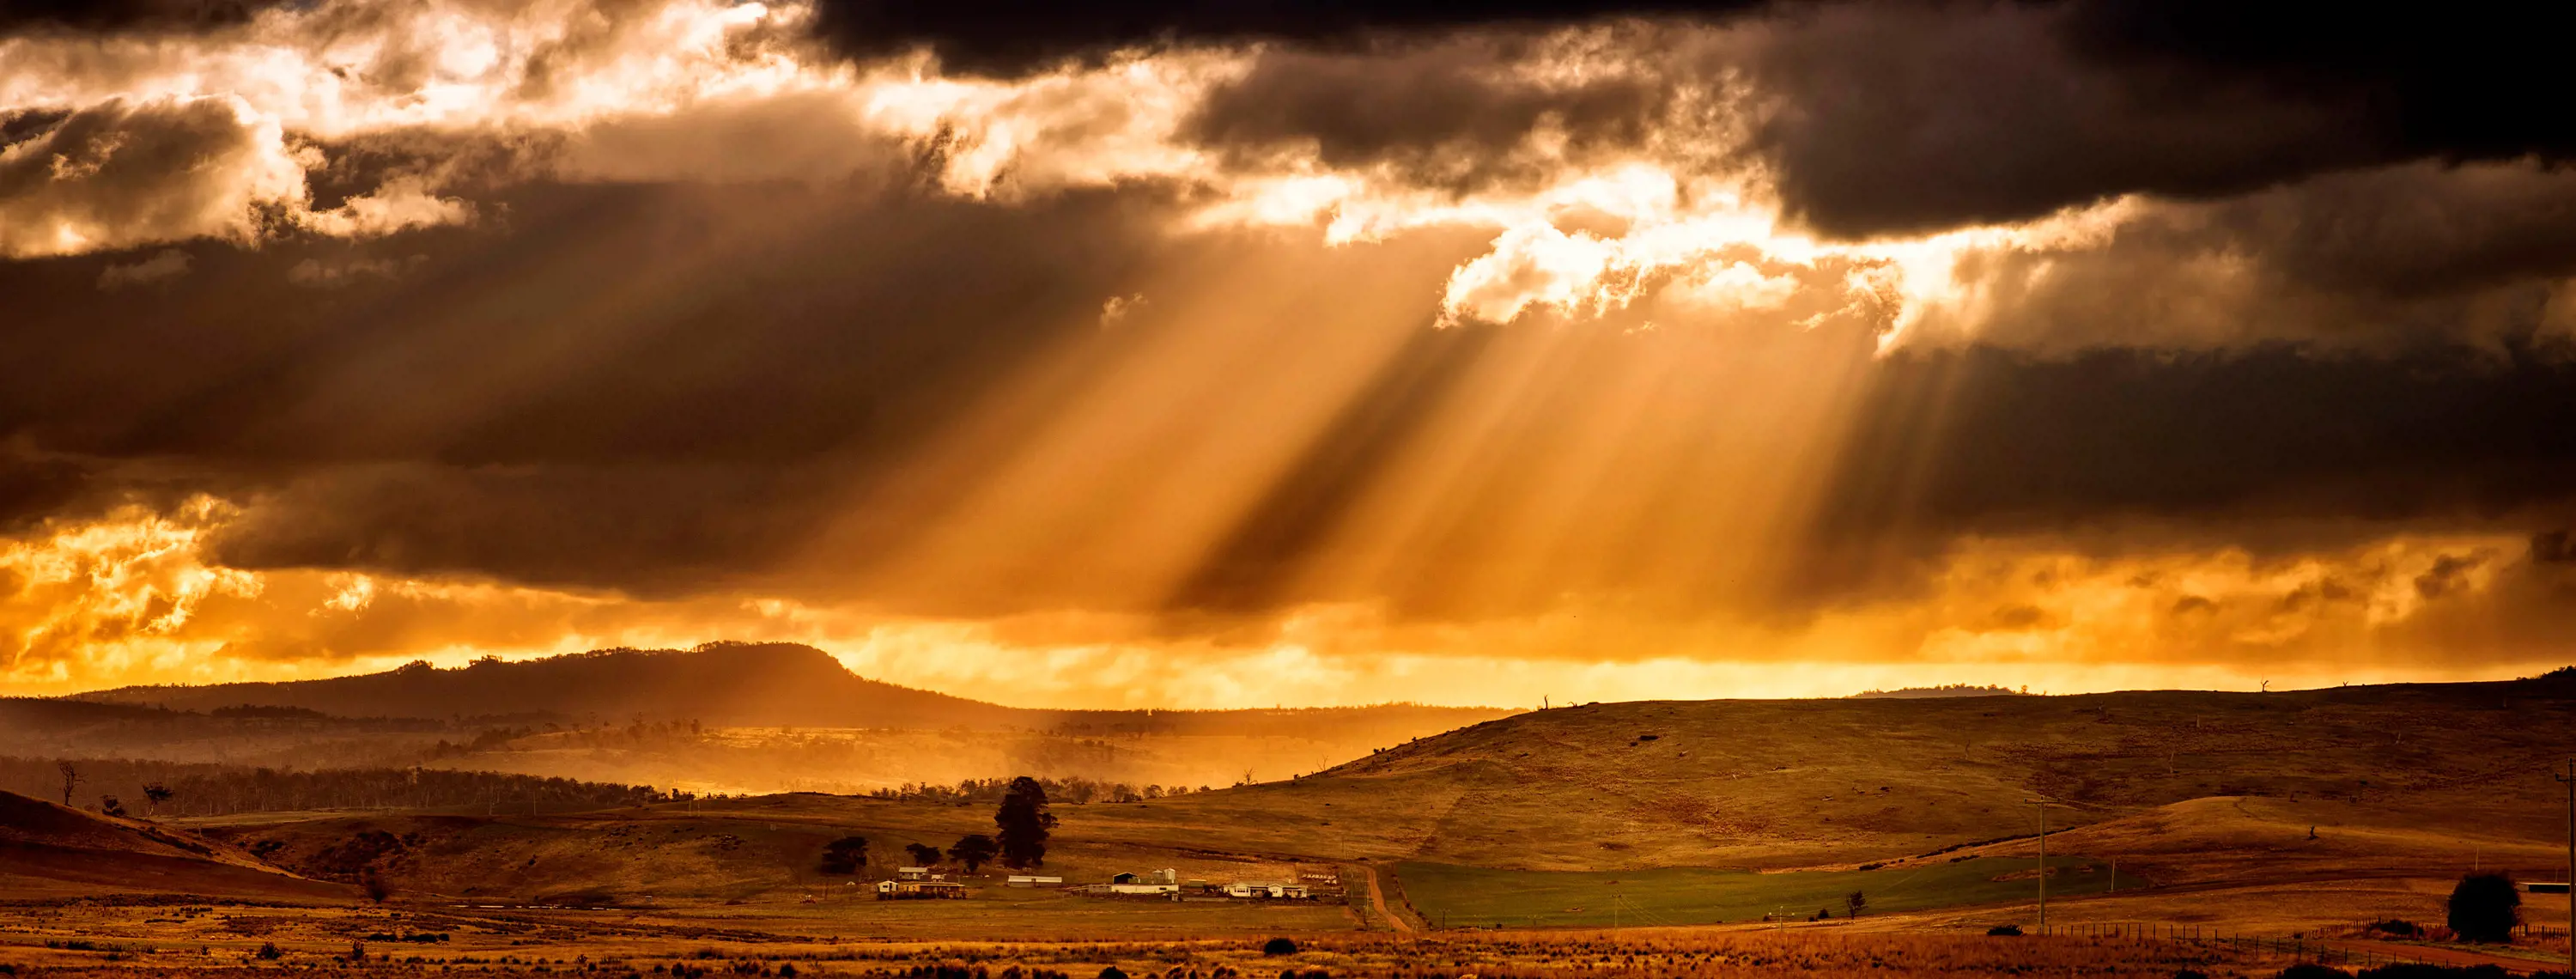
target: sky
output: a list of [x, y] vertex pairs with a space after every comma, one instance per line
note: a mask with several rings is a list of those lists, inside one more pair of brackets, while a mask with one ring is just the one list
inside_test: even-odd
[[1129, 0], [1095, 3], [659, 0], [0, 0], [0, 694], [346, 674], [403, 664], [736, 640], [808, 641], [870, 677], [1022, 706], [1191, 707], [1820, 695], [1957, 682], [2043, 689], [2247, 688], [2522, 676], [2576, 661], [2576, 127], [2555, 102], [2560, 11], [2503, 31], [2478, 9], [2299, 16], [2214, 0], [1720, 3]]

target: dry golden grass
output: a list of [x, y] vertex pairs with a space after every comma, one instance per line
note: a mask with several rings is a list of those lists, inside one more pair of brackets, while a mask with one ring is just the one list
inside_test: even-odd
[[301, 975], [535, 974], [691, 977], [698, 975], [823, 976], [1090, 977], [1113, 965], [1129, 976], [1212, 977], [1281, 975], [1349, 977], [1567, 979], [1867, 974], [1889, 978], [2030, 974], [2166, 979], [2184, 968], [2220, 975], [2270, 974], [2293, 956], [2205, 943], [2057, 938], [2000, 938], [1958, 933], [1875, 933], [1830, 928], [1784, 931], [1456, 932], [1421, 938], [1375, 935], [1299, 936], [1295, 954], [1264, 955], [1261, 937], [1194, 941], [799, 943], [718, 937], [687, 941], [621, 936], [562, 942], [540, 930], [503, 948], [487, 944], [367, 945], [365, 959], [350, 962], [347, 943], [282, 942], [278, 960], [261, 959], [250, 941], [195, 947], [136, 941], [78, 950], [6, 949], [59, 975], [127, 976], [250, 975], [290, 969]]

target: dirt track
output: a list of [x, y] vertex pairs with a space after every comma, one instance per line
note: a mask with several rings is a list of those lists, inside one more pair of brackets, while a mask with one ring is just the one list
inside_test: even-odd
[[1372, 907], [1396, 932], [1410, 934], [1414, 932], [1414, 928], [1392, 909], [1385, 899], [1378, 871], [1374, 866], [1362, 865], [1362, 870], [1367, 876], [1367, 895]]

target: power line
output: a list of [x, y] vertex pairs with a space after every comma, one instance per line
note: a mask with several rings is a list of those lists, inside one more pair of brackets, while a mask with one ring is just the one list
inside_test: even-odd
[[2571, 756], [2568, 765], [2568, 775], [2553, 774], [2553, 778], [2568, 787], [2569, 824], [2568, 853], [2569, 860], [2567, 873], [2569, 906], [2568, 919], [2569, 959], [2571, 973], [2576, 973], [2576, 756]]

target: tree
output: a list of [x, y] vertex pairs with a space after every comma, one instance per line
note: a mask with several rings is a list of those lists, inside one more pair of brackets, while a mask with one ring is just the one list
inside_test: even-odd
[[1021, 775], [1010, 783], [995, 817], [1000, 860], [1007, 866], [1018, 869], [1042, 866], [1050, 830], [1058, 823], [1056, 817], [1047, 811], [1048, 801], [1044, 788], [1036, 779]]
[[376, 903], [382, 903], [391, 895], [391, 887], [372, 867], [361, 872], [359, 883], [366, 896]]
[[1847, 917], [1855, 918], [1861, 915], [1867, 906], [1867, 900], [1865, 894], [1862, 890], [1856, 890], [1845, 896], [1844, 903]]
[[100, 801], [100, 812], [105, 815], [117, 817], [122, 817], [126, 815], [126, 811], [120, 800], [115, 795], [102, 795]]
[[906, 852], [917, 865], [926, 867], [936, 865], [941, 861], [942, 853], [939, 848], [916, 842], [905, 845]]
[[63, 806], [69, 807], [72, 803], [72, 797], [76, 787], [83, 779], [74, 763], [68, 760], [57, 761], [57, 769], [61, 777]]
[[967, 874], [975, 874], [980, 866], [991, 861], [999, 851], [998, 845], [992, 837], [982, 834], [970, 834], [960, 838], [946, 853], [949, 858], [963, 865]]
[[157, 810], [158, 806], [174, 797], [175, 793], [162, 783], [154, 782], [143, 785], [143, 791], [147, 800], [147, 814], [157, 816]]
[[2479, 942], [2499, 942], [2509, 940], [2511, 931], [2519, 922], [2520, 895], [2511, 879], [2504, 874], [2473, 874], [2462, 877], [2448, 900], [2448, 926], [2462, 939]]
[[830, 875], [855, 875], [867, 862], [866, 853], [868, 842], [863, 836], [848, 836], [833, 841], [826, 846], [819, 867], [822, 873]]

